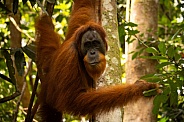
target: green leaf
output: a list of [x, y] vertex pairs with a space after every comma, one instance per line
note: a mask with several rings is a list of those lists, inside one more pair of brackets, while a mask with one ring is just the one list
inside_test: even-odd
[[152, 90], [144, 91], [143, 94], [146, 98], [147, 97], [153, 96], [157, 95], [157, 89], [150, 89]]
[[148, 74], [140, 78], [141, 79], [152, 77], [156, 74]]
[[146, 52], [151, 53], [158, 53], [157, 49], [153, 47], [148, 47], [147, 49], [146, 47]]
[[163, 93], [162, 94], [166, 95], [170, 94], [171, 90], [169, 86], [168, 86], [163, 89]]
[[36, 53], [36, 47], [34, 43], [30, 43], [32, 44], [27, 45], [24, 47], [22, 47], [22, 49], [26, 54], [29, 58], [31, 58], [35, 63]]
[[22, 76], [23, 76], [24, 72], [24, 66], [26, 65], [25, 60], [24, 54], [23, 53], [21, 49], [20, 49], [16, 51], [14, 55], [15, 59], [15, 64], [19, 75]]
[[126, 33], [123, 25], [122, 24], [119, 26], [118, 27], [119, 36], [121, 37], [125, 35], [126, 35]]
[[138, 25], [134, 23], [130, 22], [128, 22], [128, 24], [127, 22], [125, 26], [137, 27]]
[[162, 103], [166, 103], [169, 98], [170, 90], [170, 89], [171, 88], [167, 87], [163, 89], [163, 93], [161, 94], [162, 100], [161, 101]]
[[172, 62], [165, 62], [158, 64], [156, 67], [157, 69], [162, 68], [165, 66], [167, 66], [173, 64]]
[[139, 33], [139, 31], [137, 30], [129, 30], [128, 33], [130, 35], [135, 35]]
[[13, 61], [12, 61], [10, 53], [6, 50], [2, 50], [2, 54], [3, 54], [6, 60], [6, 63], [8, 70], [10, 78], [13, 84], [16, 85], [16, 80], [14, 74], [15, 76], [15, 70], [13, 66]]
[[154, 114], [158, 114], [159, 109], [162, 103], [166, 103], [169, 97], [169, 95], [168, 95], [170, 92], [170, 90], [168, 86], [166, 89], [164, 89], [162, 94], [158, 94], [155, 98], [153, 102], [154, 106], [153, 111]]
[[177, 92], [177, 84], [173, 82], [175, 81], [168, 79], [168, 82], [170, 86], [171, 90], [171, 92]]
[[181, 54], [178, 54], [178, 52], [176, 52], [174, 57], [176, 61], [180, 61], [178, 60], [181, 58]]
[[177, 92], [178, 86], [176, 85], [179, 85], [172, 80], [168, 80], [168, 82], [170, 86], [171, 90], [170, 97], [170, 104], [173, 105], [177, 105], [178, 101], [178, 93]]
[[159, 50], [163, 56], [164, 55], [166, 54], [166, 46], [164, 42], [160, 42], [158, 46]]
[[154, 77], [142, 78], [143, 79], [149, 82], [156, 82], [154, 83], [161, 81], [161, 78], [157, 76], [152, 76]]
[[168, 122], [168, 118], [166, 117], [164, 117], [160, 119], [159, 122]]
[[176, 105], [178, 104], [178, 93], [177, 92], [173, 92], [172, 90], [170, 97], [170, 104], [175, 106]]
[[132, 56], [132, 60], [136, 58], [138, 56], [139, 52], [135, 52]]
[[160, 76], [160, 74], [148, 74], [140, 78], [146, 80], [148, 82], [155, 82], [155, 83], [163, 80], [162, 79]]
[[159, 110], [160, 107], [162, 102], [161, 103], [162, 100], [161, 95], [157, 95], [154, 100], [153, 102], [154, 106], [152, 111], [154, 115], [155, 113], [155, 115], [158, 114]]
[[166, 60], [168, 58], [161, 56], [140, 56], [141, 58], [150, 59], [158, 59], [156, 60], [165, 59]]
[[[167, 17], [165, 16], [167, 15], [163, 15], [161, 18], [161, 22], [164, 23], [164, 24], [169, 22]], [[169, 3], [169, 2], [168, 1], [168, 3]]]
[[168, 49], [167, 53], [170, 58], [173, 58], [175, 53], [174, 46], [170, 46]]

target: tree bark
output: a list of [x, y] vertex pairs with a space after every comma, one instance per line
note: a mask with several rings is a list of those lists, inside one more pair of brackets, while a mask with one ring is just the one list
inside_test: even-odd
[[[11, 37], [10, 45], [11, 49], [13, 49], [20, 48], [21, 46], [21, 42], [22, 38], [21, 36], [21, 32], [17, 30], [16, 26], [10, 21], [10, 39]], [[26, 87], [22, 100], [21, 99], [23, 107], [26, 108], [28, 107], [30, 98], [30, 94], [28, 88], [29, 87]], [[22, 89], [23, 85], [24, 77], [19, 75], [16, 69], [16, 67], [14, 63], [15, 71], [15, 75], [19, 90], [20, 92]], [[20, 22], [21, 16], [19, 10], [15, 15], [12, 13], [11, 12], [10, 17], [12, 17], [20, 28]], [[6, 3], [7, 8], [12, 11], [13, 1], [14, 0], [7, 0]], [[12, 56], [12, 60], [14, 61], [14, 56]]]
[[[134, 23], [138, 24], [137, 28], [140, 32], [137, 36], [140, 40], [144, 41], [148, 41], [147, 42], [158, 38], [156, 34], [157, 30], [158, 14], [158, 1], [156, 0], [131, 0], [131, 6], [130, 21]], [[138, 51], [137, 47], [139, 46], [143, 48], [144, 48], [144, 44], [143, 46], [137, 38], [136, 40], [129, 44], [127, 48], [126, 55], [128, 55], [128, 57], [126, 63], [126, 79], [127, 83], [133, 83], [137, 80], [141, 78], [143, 76], [147, 74], [153, 73], [157, 72], [155, 66], [157, 65], [157, 61], [155, 60], [144, 59], [137, 57], [136, 59], [132, 60], [132, 54], [128, 54], [133, 51]], [[156, 116], [152, 114], [153, 102], [153, 97], [152, 99], [146, 98], [141, 98], [135, 103], [126, 105], [124, 111], [124, 122], [156, 122]], [[147, 56], [148, 54], [144, 51], [141, 55]], [[143, 35], [143, 36], [140, 35], [144, 34]]]
[[[102, 2], [102, 25], [106, 31], [108, 44], [108, 49], [106, 57], [107, 63], [105, 72], [99, 80], [97, 86], [98, 87], [102, 87], [110, 85], [119, 84], [121, 83], [121, 75], [122, 73], [120, 61], [120, 45], [118, 33], [118, 28], [117, 13], [116, 0], [104, 0], [100, 1]], [[101, 114], [97, 115], [96, 121], [99, 122], [122, 122], [122, 115], [121, 110], [122, 109], [118, 108], [106, 114]]]

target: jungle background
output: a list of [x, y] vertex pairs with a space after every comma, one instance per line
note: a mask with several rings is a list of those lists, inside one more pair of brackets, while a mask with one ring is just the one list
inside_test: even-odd
[[[158, 64], [154, 67], [157, 69], [157, 73], [147, 74], [141, 78], [148, 80], [146, 81], [159, 83], [163, 92], [155, 96], [154, 102], [153, 114], [157, 116], [157, 121], [161, 122], [165, 122], [169, 121], [174, 122], [182, 122], [184, 119], [184, 83], [183, 85], [184, 77], [184, 21], [183, 23], [184, 15], [184, 1], [180, 0], [158, 0], [158, 20], [157, 39], [148, 38], [147, 41], [140, 39], [141, 35], [137, 36], [140, 32], [136, 29], [137, 25], [134, 23], [126, 20], [126, 11], [127, 7], [126, 0], [116, 0], [117, 8], [118, 32], [121, 49], [120, 47], [121, 66], [122, 70], [121, 75], [122, 82], [126, 82], [125, 75], [126, 77], [125, 68], [125, 43], [129, 44], [135, 41], [135, 38], [139, 40], [139, 43], [143, 44], [144, 48], [137, 47], [136, 51], [128, 52], [132, 54], [132, 59], [140, 58], [147, 59], [154, 59]], [[1, 0], [0, 3], [0, 121], [4, 122], [15, 121], [21, 122], [25, 120], [31, 100], [31, 95], [34, 91], [35, 85], [38, 81], [38, 88], [35, 94], [36, 96], [33, 102], [36, 102], [39, 89], [39, 84], [37, 76], [37, 71], [35, 63], [35, 46], [34, 42], [35, 34], [34, 23], [36, 18], [39, 14], [43, 6], [41, 6], [42, 1], [36, 0]], [[61, 35], [61, 39], [63, 39], [67, 29], [67, 21], [68, 21], [72, 5], [72, 0], [57, 0], [54, 6], [53, 15], [52, 15], [56, 31]], [[69, 115], [65, 115], [65, 121], [70, 122], [81, 121], [80, 119]], [[149, 55], [145, 56], [141, 55], [145, 50]], [[34, 121], [39, 121], [39, 117], [35, 116]], [[151, 92], [145, 94], [149, 96]], [[13, 2], [13, 8], [10, 6]]]

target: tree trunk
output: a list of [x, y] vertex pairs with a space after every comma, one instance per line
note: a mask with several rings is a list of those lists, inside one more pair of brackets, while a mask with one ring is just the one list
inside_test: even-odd
[[[158, 12], [158, 1], [156, 0], [131, 0], [131, 6], [130, 21], [139, 25], [138, 26], [137, 28], [140, 32], [137, 36], [140, 40], [145, 41], [150, 41], [157, 38], [156, 34], [157, 30]], [[126, 75], [127, 83], [133, 83], [141, 77], [147, 74], [153, 73], [157, 72], [155, 67], [157, 63], [158, 62], [154, 60], [144, 59], [137, 57], [136, 59], [132, 60], [132, 54], [128, 54], [133, 51], [138, 51], [137, 47], [139, 46], [143, 48], [144, 48], [144, 45], [141, 45], [137, 38], [136, 40], [129, 44], [126, 50], [126, 55], [128, 55], [127, 61], [126, 64]], [[124, 122], [156, 122], [156, 116], [152, 114], [153, 103], [153, 99], [144, 98], [140, 98], [136, 103], [132, 103], [125, 106], [124, 113]], [[140, 55], [148, 55], [145, 51]], [[143, 36], [140, 35], [143, 34]]]
[[[97, 87], [102, 87], [115, 84], [120, 84], [121, 82], [121, 75], [122, 73], [120, 61], [120, 46], [118, 32], [117, 10], [116, 3], [117, 5], [116, 0], [102, 0], [102, 25], [106, 31], [108, 44], [108, 49], [106, 57], [107, 63], [106, 70], [105, 72], [98, 82]], [[99, 122], [120, 122], [122, 121], [122, 117], [121, 110], [120, 108], [116, 109], [115, 110], [105, 114], [101, 114], [97, 115], [96, 121]]]
[[[11, 49], [21, 48], [21, 41], [22, 39], [20, 31], [18, 31], [16, 27], [12, 22], [11, 20], [10, 23], [10, 39], [11, 37], [10, 45]], [[30, 94], [28, 88], [29, 87], [26, 87], [22, 100], [21, 99], [23, 107], [26, 108], [28, 107], [30, 98]], [[24, 77], [19, 75], [16, 69], [15, 63], [14, 62], [15, 73], [15, 77], [18, 85], [19, 91], [21, 91], [23, 86]], [[15, 15], [12, 13], [11, 12], [10, 17], [12, 17], [20, 28], [20, 21], [21, 17], [20, 16], [20, 12], [18, 11]], [[14, 0], [7, 0], [6, 3], [7, 8], [12, 11], [13, 1]], [[14, 56], [12, 56], [12, 60], [14, 61]]]

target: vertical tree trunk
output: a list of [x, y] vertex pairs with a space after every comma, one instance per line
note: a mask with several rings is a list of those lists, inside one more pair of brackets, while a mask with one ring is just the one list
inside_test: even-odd
[[[151, 41], [150, 38], [152, 39], [156, 39], [157, 38], [156, 34], [157, 30], [158, 8], [158, 1], [156, 0], [131, 0], [131, 6], [130, 21], [134, 23], [139, 24], [138, 25], [137, 29], [141, 32], [136, 36], [143, 41]], [[126, 64], [126, 78], [128, 83], [132, 83], [139, 79], [143, 76], [147, 74], [153, 73], [157, 72], [155, 67], [157, 63], [155, 60], [151, 60], [139, 58], [139, 57], [133, 60], [132, 59], [132, 54], [127, 54], [133, 51], [138, 51], [136, 48], [139, 46], [144, 47], [144, 46], [140, 44], [140, 43], [137, 39], [132, 43], [128, 44], [128, 49], [126, 53], [128, 56]], [[153, 99], [144, 98], [140, 98], [136, 103], [126, 105], [124, 111], [124, 122], [156, 122], [156, 116], [152, 114], [153, 103]], [[149, 55], [145, 52], [144, 51], [142, 55]], [[144, 34], [143, 37], [139, 35]]]
[[[21, 34], [17, 29], [14, 24], [10, 21], [10, 38], [11, 36], [10, 47], [13, 49], [20, 48], [21, 46], [21, 41], [22, 39]], [[28, 88], [27, 86], [23, 96], [22, 100], [21, 100], [23, 104], [23, 107], [26, 108], [28, 107], [30, 98], [30, 94]], [[16, 69], [16, 67], [14, 64], [15, 70], [15, 75], [19, 90], [20, 92], [22, 89], [23, 85], [23, 81], [24, 77], [19, 75]], [[18, 10], [17, 14], [14, 15], [12, 12], [10, 16], [11, 17], [14, 19], [18, 26], [20, 26], [20, 22], [21, 16], [20, 18], [20, 13]], [[13, 1], [14, 0], [7, 0], [6, 3], [7, 8], [11, 11], [12, 11]], [[14, 61], [14, 56], [12, 56], [12, 60]]]
[[[106, 56], [107, 64], [105, 73], [103, 75], [98, 82], [97, 87], [101, 87], [116, 84], [120, 84], [121, 82], [121, 75], [122, 73], [120, 61], [120, 46], [118, 32], [117, 10], [116, 3], [117, 5], [116, 0], [102, 0], [102, 21], [101, 23], [105, 30], [107, 35], [108, 47], [108, 51]], [[121, 122], [122, 120], [122, 118], [121, 109], [119, 108], [113, 111], [109, 112], [109, 113], [97, 115], [97, 121], [100, 122]]]

